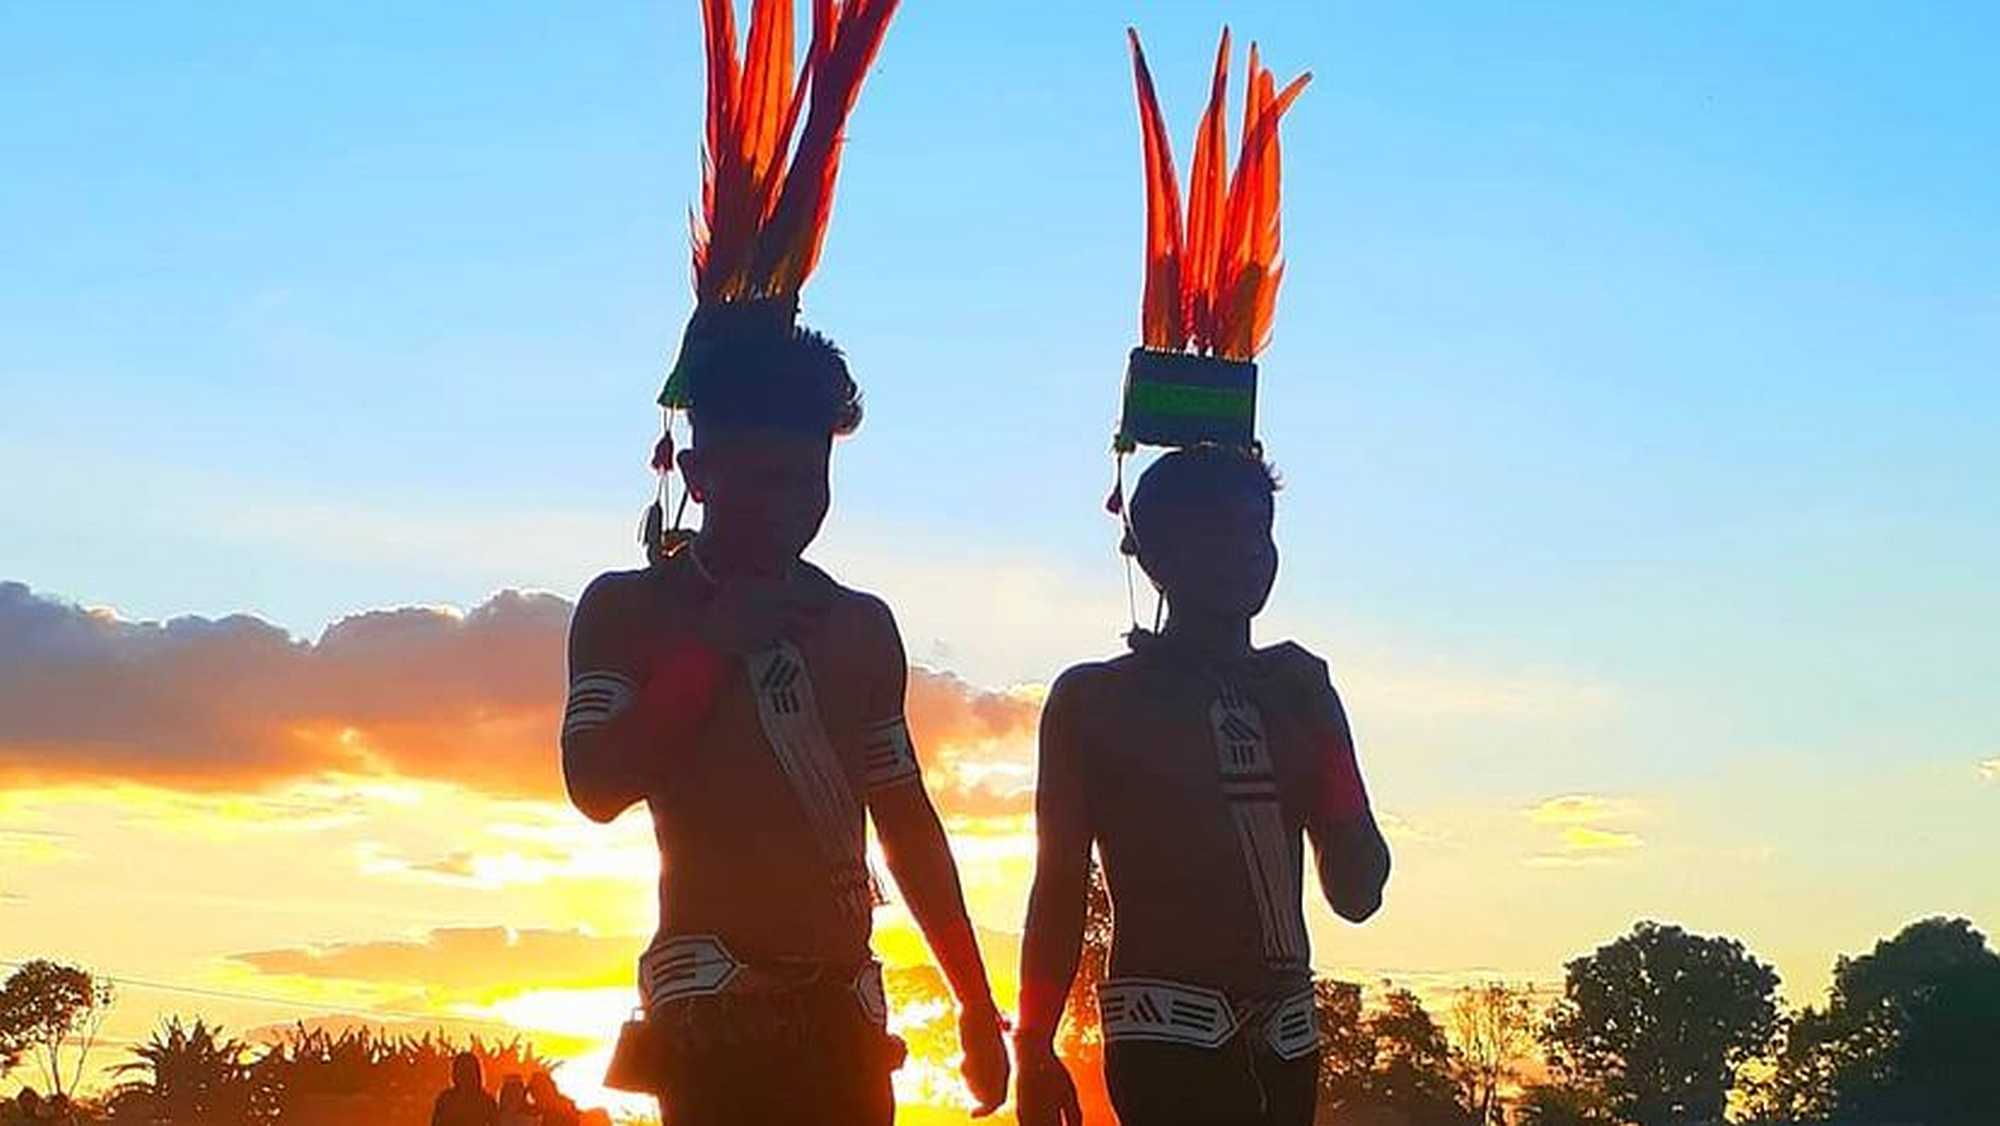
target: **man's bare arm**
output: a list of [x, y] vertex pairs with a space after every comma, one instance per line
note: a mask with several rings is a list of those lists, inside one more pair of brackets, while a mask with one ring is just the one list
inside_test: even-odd
[[876, 720], [864, 734], [868, 806], [890, 871], [938, 960], [962, 1007], [992, 1007], [990, 988], [964, 903], [960, 877], [941, 821], [924, 786], [903, 713], [907, 682], [907, 663], [900, 637], [887, 608], [876, 603], [870, 650], [881, 664], [869, 708]]
[[1344, 708], [1320, 665], [1323, 687], [1319, 693], [1321, 714], [1313, 717], [1318, 790], [1307, 820], [1307, 831], [1314, 844], [1322, 888], [1331, 907], [1345, 919], [1359, 924], [1379, 910], [1390, 869], [1390, 853], [1370, 809]]
[[990, 986], [965, 905], [960, 877], [943, 826], [921, 782], [914, 779], [870, 794], [869, 806], [890, 871], [936, 956], [962, 1008], [992, 1007]]
[[999, 1013], [994, 1003], [979, 946], [964, 903], [961, 882], [943, 826], [919, 778], [913, 778], [871, 793], [869, 805], [888, 866], [948, 981], [960, 1008], [959, 1029], [965, 1060], [962, 1070], [976, 1102], [972, 1117], [985, 1117], [1005, 1101], [1009, 1069]]
[[721, 673], [722, 658], [688, 631], [685, 636], [663, 632], [650, 634], [640, 575], [605, 575], [594, 581], [579, 601], [572, 622], [569, 643], [570, 684], [561, 739], [564, 779], [573, 805], [597, 822], [607, 822], [656, 790], [665, 773], [664, 760], [705, 723]]
[[870, 710], [876, 718], [863, 733], [868, 804], [889, 869], [945, 975], [960, 1006], [960, 1037], [966, 1054], [964, 1074], [977, 1102], [974, 1117], [982, 1117], [998, 1108], [1007, 1092], [1008, 1068], [1000, 1022], [976, 937], [965, 906], [961, 881], [942, 823], [925, 789], [903, 712], [907, 683], [907, 663], [900, 637], [886, 607], [877, 604], [877, 657], [882, 669]]
[[1351, 922], [1362, 923], [1380, 909], [1391, 865], [1388, 847], [1371, 815], [1364, 813], [1359, 820], [1318, 823], [1308, 829], [1315, 846], [1320, 880], [1328, 901], [1337, 914]]
[[1017, 1039], [1025, 1050], [1051, 1048], [1081, 955], [1086, 912], [1092, 836], [1080, 762], [1076, 672], [1060, 677], [1045, 704], [1041, 725], [1036, 800], [1037, 860], [1024, 930], [1021, 976], [1021, 1015]]
[[1036, 800], [1037, 862], [1024, 931], [1021, 976], [1021, 1025], [1016, 1035], [1020, 1074], [1017, 1089], [1017, 1115], [1022, 1126], [1082, 1126], [1082, 1111], [1074, 1083], [1055, 1051], [1054, 1042], [1079, 962], [1084, 936], [1092, 834], [1079, 753], [1083, 740], [1077, 726], [1078, 671], [1072, 670], [1057, 681], [1045, 706], [1041, 726]]

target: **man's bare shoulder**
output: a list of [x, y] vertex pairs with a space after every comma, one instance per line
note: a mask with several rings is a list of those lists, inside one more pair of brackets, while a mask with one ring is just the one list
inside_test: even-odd
[[573, 616], [572, 629], [600, 633], [626, 634], [657, 629], [675, 617], [675, 607], [684, 604], [693, 593], [688, 578], [676, 563], [670, 561], [665, 567], [604, 572], [593, 579], [579, 597]]
[[590, 582], [579, 597], [574, 613], [574, 622], [604, 626], [633, 621], [635, 617], [656, 607], [659, 600], [658, 577], [647, 570], [623, 570], [601, 573]]
[[578, 601], [579, 611], [586, 607], [617, 607], [642, 597], [646, 585], [650, 580], [650, 571], [646, 569], [609, 571], [599, 574], [587, 584]]
[[1333, 682], [1328, 661], [1295, 642], [1289, 641], [1258, 651], [1255, 658], [1263, 671], [1264, 679], [1279, 689], [1270, 699], [1284, 707], [1297, 710], [1312, 721], [1330, 720], [1344, 734], [1347, 726], [1345, 707]]
[[1257, 650], [1252, 658], [1255, 663], [1268, 670], [1303, 686], [1331, 687], [1330, 666], [1326, 660], [1295, 641], [1288, 640], [1277, 644]]
[[1051, 703], [1060, 702], [1070, 707], [1083, 708], [1100, 707], [1126, 690], [1140, 667], [1133, 654], [1126, 654], [1102, 660], [1081, 662], [1071, 666], [1058, 676], [1051, 686], [1049, 696]]
[[900, 636], [893, 612], [885, 600], [877, 595], [845, 585], [820, 568], [808, 562], [800, 561], [807, 582], [816, 589], [816, 593], [828, 601], [832, 613], [847, 623], [849, 629], [858, 629], [866, 633], [899, 640]]

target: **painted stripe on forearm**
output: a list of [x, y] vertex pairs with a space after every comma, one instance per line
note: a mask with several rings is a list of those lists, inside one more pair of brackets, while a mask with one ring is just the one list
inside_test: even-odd
[[562, 734], [566, 737], [603, 727], [625, 711], [636, 697], [636, 688], [632, 681], [621, 674], [608, 671], [589, 671], [577, 675], [571, 684], [565, 710]]

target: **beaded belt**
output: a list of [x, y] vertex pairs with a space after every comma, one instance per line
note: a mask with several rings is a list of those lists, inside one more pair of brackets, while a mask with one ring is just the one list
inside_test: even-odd
[[886, 1028], [887, 1008], [881, 963], [871, 957], [852, 968], [817, 962], [750, 964], [737, 959], [716, 935], [687, 935], [657, 939], [639, 958], [639, 987], [648, 1012], [685, 999], [726, 993], [745, 995], [780, 993], [823, 982], [838, 982], [852, 993], [869, 1022]]
[[1247, 1025], [1254, 1026], [1275, 1055], [1287, 1061], [1301, 1057], [1318, 1047], [1318, 1029], [1314, 1014], [1314, 992], [1310, 983], [1263, 1004], [1238, 1005], [1221, 991], [1204, 986], [1158, 978], [1121, 977], [1104, 980], [1097, 992], [1105, 1041], [1155, 1041], [1212, 1049], [1222, 1047]]

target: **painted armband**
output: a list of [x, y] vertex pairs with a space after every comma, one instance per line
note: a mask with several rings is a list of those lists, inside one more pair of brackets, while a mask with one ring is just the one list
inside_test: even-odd
[[576, 674], [570, 685], [561, 735], [567, 738], [593, 731], [606, 726], [630, 708], [637, 695], [636, 687], [630, 679], [621, 673], [607, 670], [585, 670]]
[[607, 669], [589, 669], [578, 672], [571, 681], [562, 730], [565, 738], [600, 730], [618, 720], [643, 698], [648, 710], [676, 735], [698, 728], [712, 710], [726, 661], [707, 645], [691, 640], [678, 641], [658, 656], [643, 689], [626, 673]]
[[905, 716], [899, 716], [865, 725], [862, 734], [865, 768], [865, 788], [872, 792], [917, 780], [920, 776], [919, 766]]

